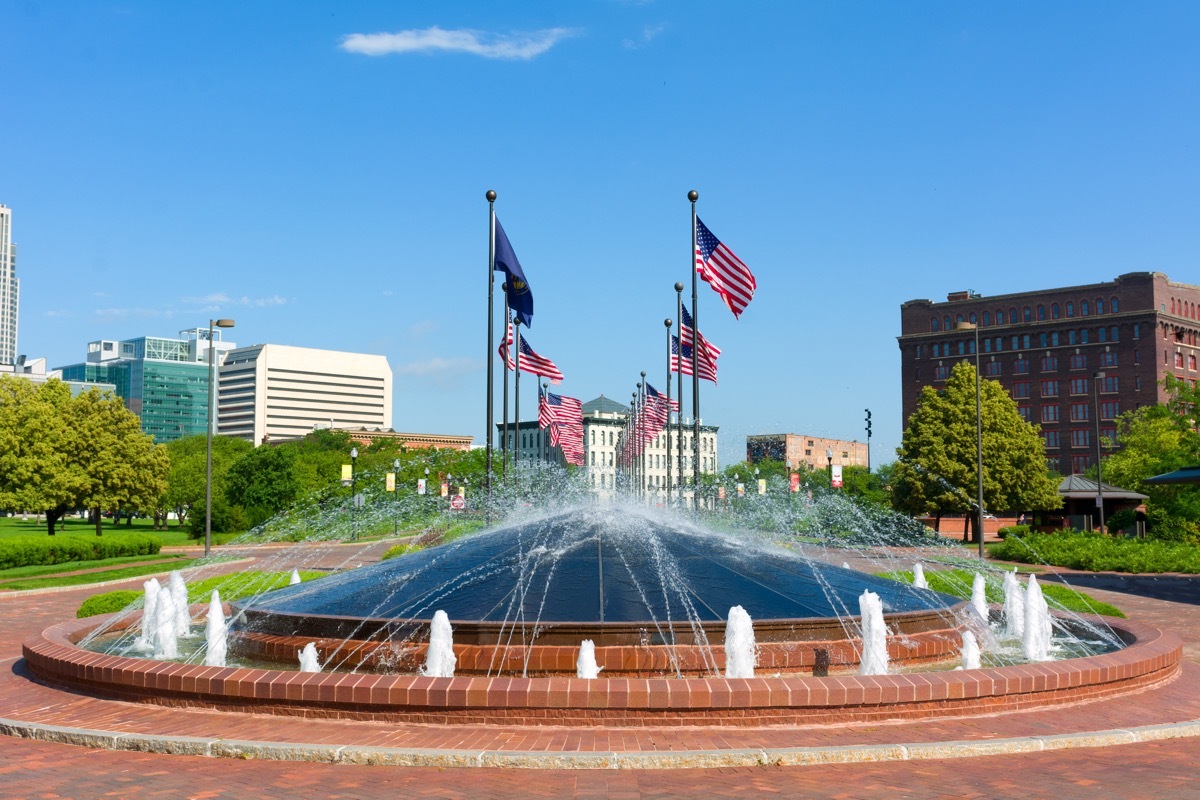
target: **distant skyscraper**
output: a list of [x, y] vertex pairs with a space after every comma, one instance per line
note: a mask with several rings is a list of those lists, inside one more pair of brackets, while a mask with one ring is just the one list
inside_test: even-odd
[[16, 276], [16, 248], [11, 239], [11, 209], [0, 203], [0, 364], [14, 365], [17, 358], [19, 294], [19, 280]]

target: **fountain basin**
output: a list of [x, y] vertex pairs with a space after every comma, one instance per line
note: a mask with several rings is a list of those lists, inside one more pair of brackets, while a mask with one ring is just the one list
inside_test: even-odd
[[[596, 726], [676, 725], [777, 725], [822, 724], [976, 715], [1081, 702], [1131, 692], [1173, 679], [1179, 674], [1182, 645], [1178, 636], [1138, 622], [1102, 618], [1127, 645], [1119, 651], [1085, 658], [986, 669], [877, 676], [714, 678], [608, 678], [585, 680], [569, 677], [496, 677], [466, 676], [449, 678], [353, 673], [302, 673], [293, 671], [210, 667], [107, 655], [78, 648], [77, 643], [108, 620], [102, 616], [59, 623], [25, 640], [22, 652], [31, 672], [40, 681], [74, 691], [123, 700], [175, 706], [195, 706], [245, 712], [403, 722]], [[889, 636], [889, 648], [900, 644]]]

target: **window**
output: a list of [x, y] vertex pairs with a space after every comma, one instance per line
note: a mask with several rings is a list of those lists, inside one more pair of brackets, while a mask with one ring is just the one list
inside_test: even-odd
[[1013, 374], [1027, 374], [1029, 371], [1029, 360], [1022, 358], [1014, 361], [1013, 364]]
[[984, 367], [985, 375], [988, 377], [996, 377], [1002, 375], [1002, 366], [1000, 362], [996, 361], [988, 361]]
[[1097, 338], [1098, 342], [1107, 342], [1107, 329], [1104, 327], [1099, 327], [1097, 330]]
[[1118, 365], [1117, 353], [1109, 351], [1100, 354], [1099, 359], [1099, 365], [1102, 367], [1114, 367]]
[[1030, 348], [1031, 344], [1031, 336], [1028, 334], [1024, 334], [1022, 340], [1023, 344], [1023, 348], [1026, 349]]
[[992, 352], [993, 346], [993, 340], [989, 338], [983, 339], [983, 350], [988, 353]]
[[1045, 308], [1043, 305], [1039, 304], [1037, 307], [1037, 318], [1039, 321], [1043, 321], [1046, 319]]
[[1115, 393], [1119, 391], [1119, 380], [1118, 376], [1112, 375], [1107, 375], [1101, 380], [1101, 384], [1099, 390], [1102, 393]]
[[1071, 468], [1073, 473], [1081, 474], [1087, 471], [1091, 464], [1091, 457], [1088, 455], [1073, 455], [1071, 458]]
[[995, 342], [995, 349], [998, 353], [1003, 350], [1003, 337], [996, 337]]
[[1120, 413], [1120, 405], [1119, 401], [1105, 401], [1100, 404], [1100, 420], [1111, 420], [1116, 418]]
[[1041, 423], [1055, 423], [1059, 421], [1059, 406], [1051, 404], [1052, 405], [1043, 405], [1041, 408]]
[[1040, 386], [1042, 397], [1057, 397], [1059, 389], [1059, 382], [1056, 380], [1042, 380]]
[[969, 317], [969, 322], [973, 324], [977, 324], [977, 318], [975, 312], [970, 312]]
[[1089, 412], [1090, 404], [1086, 403], [1072, 403], [1070, 406], [1070, 420], [1073, 422], [1079, 422], [1088, 421], [1090, 417]]
[[1060, 448], [1060, 431], [1043, 431], [1042, 434], [1044, 440], [1044, 444], [1047, 449], [1056, 448]]
[[1051, 333], [1051, 346], [1057, 347], [1060, 343], [1060, 333], [1056, 331]]
[[1075, 378], [1070, 380], [1069, 390], [1071, 395], [1082, 395], [1088, 393], [1088, 378]]
[[1197, 360], [1195, 355], [1188, 355], [1188, 367], [1189, 371], [1196, 371]]
[[950, 317], [948, 315], [943, 318], [943, 330], [948, 331], [952, 329], [952, 325]]
[[1070, 318], [1074, 317], [1074, 302], [1067, 302], [1066, 307], [1066, 317]]
[[1016, 350], [1020, 348], [1019, 338], [1016, 334], [1011, 337], [1011, 349]]
[[1053, 319], [1058, 319], [1060, 316], [1060, 309], [1058, 303], [1053, 303], [1051, 306], [1051, 315]]
[[1039, 346], [1043, 348], [1047, 347], [1048, 343], [1048, 337], [1047, 333], [1043, 332], [1039, 334]]
[[1140, 338], [1140, 323], [1133, 323], [1133, 338], [1136, 340]]
[[1119, 330], [1118, 326], [1112, 326], [1110, 329], [1110, 341], [1115, 342], [1119, 341]]
[[[594, 446], [596, 443], [596, 432], [594, 428], [590, 432], [590, 444]], [[919, 344], [918, 346], [918, 359], [919, 357]]]
[[1136, 365], [1140, 364], [1140, 351], [1136, 349], [1133, 352], [1133, 363]]
[[1116, 438], [1116, 427], [1106, 427], [1102, 426], [1099, 435], [1101, 445], [1105, 447], [1111, 447], [1115, 446]]
[[1031, 422], [1031, 409], [1029, 405], [1025, 404], [1026, 405], [1019, 405], [1017, 409], [1023, 421], [1027, 422]]
[[1080, 343], [1085, 344], [1089, 343], [1089, 333], [1088, 329], [1082, 329], [1079, 331], [1080, 337]]
[[990, 312], [984, 311], [982, 315], [982, 324], [987, 327], [990, 323]]
[[1071, 370], [1087, 369], [1087, 354], [1074, 354], [1070, 356], [1069, 366]]
[[1012, 396], [1015, 398], [1030, 398], [1030, 382], [1026, 381], [1012, 383]]
[[1005, 312], [1001, 309], [996, 310], [996, 324], [1001, 325], [1005, 324]]
[[963, 315], [960, 313], [956, 315], [956, 323], [961, 323], [965, 320], [964, 319]]
[[1024, 307], [1022, 311], [1022, 317], [1025, 322], [1032, 322], [1032, 312], [1030, 307]]
[[966, 354], [966, 345], [964, 341], [959, 341], [957, 344], [958, 354], [959, 356]]
[[1080, 315], [1085, 317], [1089, 315], [1089, 305], [1087, 300], [1080, 302]]
[[1104, 314], [1104, 300], [1101, 298], [1097, 298], [1095, 302], [1096, 314], [1100, 315]]
[[1110, 311], [1114, 314], [1119, 313], [1119, 303], [1118, 298], [1115, 296], [1111, 298], [1110, 305]]
[[1176, 351], [1174, 354], [1174, 364], [1176, 368], [1181, 369], [1184, 367], [1183, 355], [1181, 352]]
[[595, 466], [596, 462], [596, 454], [594, 450], [590, 454], [590, 464], [591, 466]]
[[1074, 330], [1070, 330], [1068, 333], [1068, 344], [1073, 345], [1077, 344], [1077, 332]]
[[1014, 306], [1009, 309], [1009, 319], [1012, 324], [1017, 324], [1019, 318], [1018, 317], [1017, 310]]
[[1070, 431], [1071, 443], [1071, 447], [1091, 447], [1091, 430], [1088, 428], [1077, 428]]

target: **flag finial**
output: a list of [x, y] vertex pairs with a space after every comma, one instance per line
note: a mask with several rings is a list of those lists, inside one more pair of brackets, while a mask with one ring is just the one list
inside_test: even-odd
[[677, 292], [681, 292], [684, 288], [684, 284], [681, 282], [676, 282], [674, 286], [674, 287]]
[[689, 191], [687, 196], [690, 202], [695, 203], [698, 199], [698, 191], [694, 190]]
[[494, 202], [497, 197], [497, 193], [493, 190], [486, 190], [485, 196], [489, 203]]

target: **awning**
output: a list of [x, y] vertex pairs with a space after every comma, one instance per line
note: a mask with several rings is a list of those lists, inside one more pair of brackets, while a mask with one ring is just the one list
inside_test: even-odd
[[1144, 482], [1150, 484], [1200, 484], [1200, 466], [1189, 466], [1167, 473], [1144, 479]]

